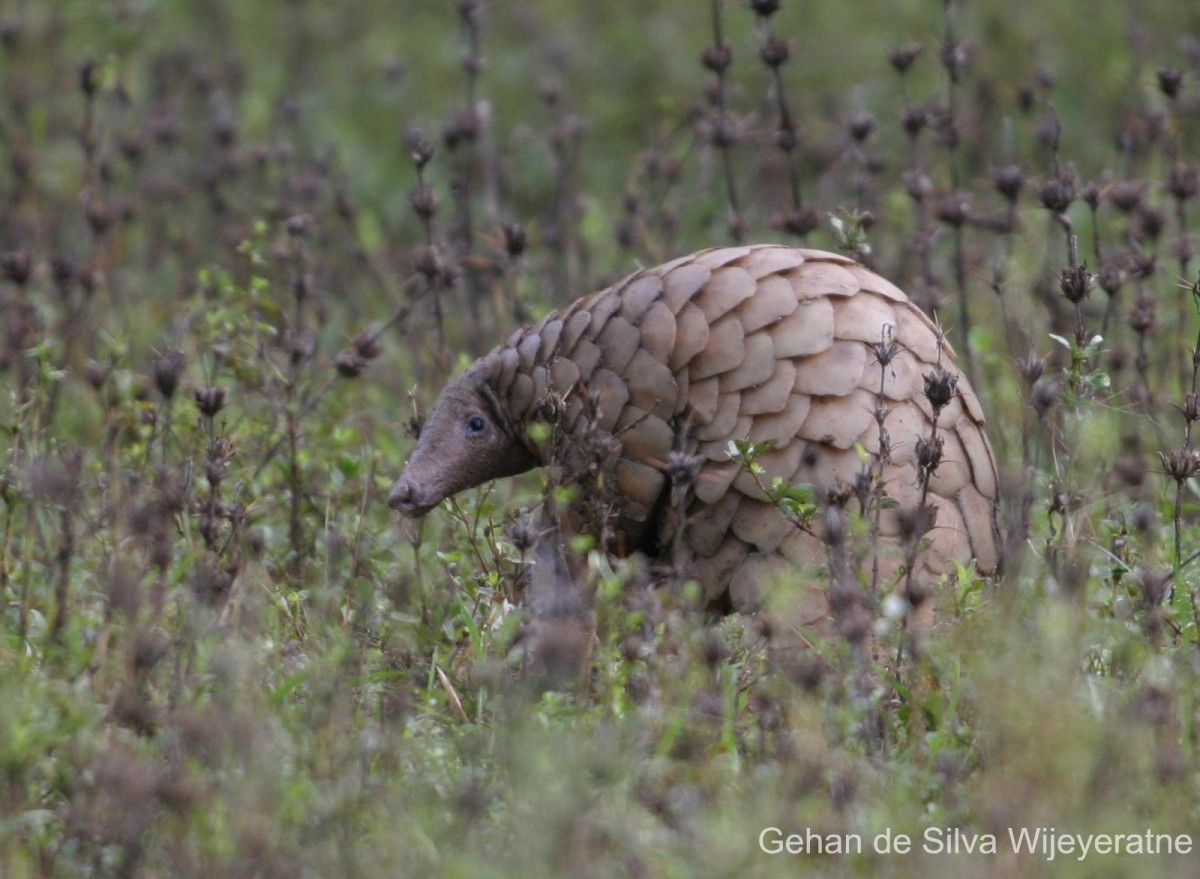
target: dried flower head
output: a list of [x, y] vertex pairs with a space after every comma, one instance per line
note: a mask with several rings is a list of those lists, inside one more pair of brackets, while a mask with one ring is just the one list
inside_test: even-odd
[[501, 229], [506, 253], [512, 259], [519, 258], [525, 251], [527, 244], [527, 235], [523, 226], [516, 222], [502, 224]]
[[807, 206], [799, 209], [783, 212], [775, 216], [771, 222], [774, 227], [789, 234], [802, 238], [816, 229], [820, 222], [819, 214], [815, 208]]
[[748, 0], [748, 4], [752, 11], [757, 15], [764, 18], [769, 17], [775, 13], [780, 8], [781, 0]]
[[178, 350], [172, 350], [165, 353], [156, 360], [152, 367], [152, 378], [157, 389], [163, 398], [170, 401], [174, 396], [186, 365], [186, 358], [183, 352]]
[[1167, 187], [1173, 197], [1181, 201], [1194, 197], [1200, 189], [1200, 174], [1195, 166], [1182, 162], [1178, 162], [1170, 170], [1167, 177]]
[[1021, 377], [1028, 387], [1032, 387], [1042, 376], [1045, 368], [1046, 362], [1045, 358], [1038, 355], [1032, 348], [1021, 363], [1020, 368]]
[[911, 105], [906, 107], [902, 115], [902, 126], [909, 138], [916, 138], [929, 123], [929, 113], [925, 107], [918, 105]]
[[904, 74], [910, 69], [924, 48], [918, 43], [909, 43], [903, 46], [890, 50], [888, 56], [890, 63], [897, 72]]
[[20, 286], [24, 286], [28, 282], [33, 270], [33, 260], [27, 251], [21, 250], [4, 253], [0, 257], [0, 271], [4, 278]]
[[919, 470], [925, 473], [933, 473], [941, 463], [944, 450], [944, 440], [941, 435], [934, 436], [922, 436], [917, 438], [915, 445], [916, 458]]
[[997, 191], [1010, 203], [1016, 202], [1024, 185], [1025, 179], [1024, 173], [1020, 167], [1015, 165], [1009, 165], [992, 172], [992, 182]]
[[956, 192], [948, 195], [938, 201], [935, 210], [935, 214], [938, 220], [956, 228], [965, 225], [970, 219], [971, 200], [969, 194], [962, 192]]
[[876, 125], [875, 118], [870, 114], [859, 110], [851, 116], [847, 123], [847, 129], [852, 139], [859, 144], [863, 144], [875, 129]]
[[1042, 205], [1053, 212], [1059, 214], [1064, 213], [1076, 197], [1075, 181], [1073, 175], [1067, 174], [1061, 174], [1050, 178], [1044, 182], [1040, 188], [1039, 193]]
[[339, 352], [334, 359], [335, 367], [340, 376], [344, 378], [353, 378], [358, 376], [366, 365], [366, 361], [358, 351], [353, 348], [347, 348]]
[[1157, 73], [1157, 79], [1160, 91], [1166, 96], [1173, 100], [1177, 98], [1183, 83], [1183, 71], [1173, 67], [1168, 67], [1159, 70]]
[[432, 187], [427, 184], [421, 184], [410, 194], [410, 204], [415, 214], [423, 221], [428, 221], [435, 216], [438, 206], [438, 201], [436, 193]]
[[1189, 446], [1181, 446], [1167, 453], [1159, 453], [1165, 472], [1169, 477], [1178, 482], [1183, 482], [1200, 473], [1200, 449]]
[[703, 66], [716, 74], [722, 74], [732, 64], [733, 56], [731, 47], [726, 43], [707, 46], [703, 52], [701, 58]]
[[788, 61], [790, 57], [790, 43], [785, 39], [773, 36], [765, 40], [760, 50], [760, 58], [765, 65], [771, 68], [777, 68]]
[[435, 147], [420, 128], [412, 128], [406, 133], [405, 142], [406, 148], [411, 158], [418, 170], [422, 170], [432, 159], [435, 153]]
[[202, 414], [209, 418], [213, 418], [223, 409], [226, 399], [226, 388], [218, 386], [206, 386], [195, 390], [194, 394], [197, 407]]
[[1121, 213], [1128, 214], [1137, 209], [1141, 203], [1146, 191], [1146, 185], [1144, 181], [1127, 180], [1114, 183], [1109, 192], [1109, 199]]
[[369, 332], [364, 330], [357, 335], [354, 340], [354, 349], [363, 359], [368, 361], [377, 358], [382, 352], [382, 347], [379, 341], [378, 334]]
[[672, 486], [683, 489], [689, 487], [694, 484], [704, 463], [704, 457], [680, 451], [671, 451], [663, 471], [671, 481]]
[[1077, 304], [1087, 297], [1092, 287], [1094, 277], [1087, 269], [1086, 264], [1065, 267], [1060, 274], [1060, 288], [1065, 298], [1073, 304]]

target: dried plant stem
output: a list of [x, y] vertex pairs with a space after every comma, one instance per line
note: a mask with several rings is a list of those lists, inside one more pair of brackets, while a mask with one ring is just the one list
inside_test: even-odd
[[760, 11], [758, 23], [763, 35], [760, 51], [760, 58], [767, 67], [771, 77], [769, 98], [773, 99], [776, 116], [774, 138], [776, 146], [783, 155], [787, 173], [790, 202], [790, 214], [786, 214], [783, 221], [776, 224], [803, 240], [807, 237], [808, 220], [803, 213], [804, 208], [801, 191], [800, 178], [795, 155], [798, 147], [797, 126], [788, 103], [782, 69], [792, 54], [788, 42], [776, 36], [771, 20], [771, 13]]
[[[961, 135], [958, 129], [958, 95], [964, 61], [954, 32], [955, 0], [944, 0], [943, 9], [944, 34], [942, 49], [942, 63], [947, 75], [947, 100], [945, 130], [949, 153], [949, 167], [951, 191], [957, 196], [961, 186], [961, 172], [959, 166], [959, 158]], [[954, 251], [953, 264], [954, 276], [959, 302], [959, 336], [965, 352], [965, 374], [973, 384], [977, 379], [976, 355], [969, 340], [972, 328], [967, 291], [966, 259], [964, 249], [964, 223], [954, 223]]]
[[874, 417], [877, 424], [879, 451], [872, 459], [871, 495], [872, 517], [869, 539], [872, 548], [871, 595], [878, 595], [880, 571], [879, 537], [881, 530], [884, 493], [883, 470], [892, 461], [890, 439], [886, 426], [886, 421], [889, 411], [885, 394], [887, 371], [899, 349], [893, 337], [894, 328], [885, 324], [880, 342], [872, 349], [880, 369], [880, 383], [875, 399]]
[[49, 644], [60, 645], [70, 616], [69, 585], [70, 581], [71, 563], [74, 553], [75, 538], [72, 517], [72, 511], [64, 507], [59, 514], [59, 544], [55, 555], [56, 561], [55, 596], [55, 615], [49, 635]]
[[738, 138], [737, 121], [728, 110], [726, 73], [732, 62], [732, 51], [723, 38], [721, 14], [721, 0], [711, 0], [711, 18], [714, 42], [705, 55], [705, 65], [714, 72], [715, 82], [713, 97], [716, 113], [712, 126], [712, 141], [720, 153], [729, 218], [728, 223], [729, 232], [736, 243], [743, 243], [745, 225], [735, 180], [732, 149]]

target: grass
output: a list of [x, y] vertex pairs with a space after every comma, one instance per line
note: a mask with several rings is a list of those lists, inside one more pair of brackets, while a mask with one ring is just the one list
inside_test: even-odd
[[[280, 876], [779, 876], [1192, 876], [1196, 854], [1013, 853], [1008, 830], [1200, 836], [1197, 472], [1196, 140], [1200, 133], [1200, 15], [1166, 0], [1088, 14], [1064, 2], [1018, 17], [1006, 3], [888, 4], [886, 17], [809, 4], [717, 4], [733, 61], [713, 89], [711, 10], [705, 5], [354, 3], [26, 2], [2, 10], [0, 296], [0, 860], [1, 877]], [[1004, 475], [1005, 577], [984, 581], [968, 568], [943, 586], [948, 617], [897, 670], [870, 670], [850, 642], [788, 652], [758, 618], [704, 619], [682, 595], [651, 593], [636, 568], [592, 554], [593, 626], [538, 618], [527, 605], [531, 537], [516, 513], [544, 491], [537, 474], [465, 493], [418, 524], [398, 521], [383, 501], [412, 445], [411, 431], [448, 376], [519, 324], [631, 270], [738, 236], [855, 252], [939, 313], [972, 368]], [[758, 840], [765, 828], [864, 840], [863, 854], [764, 854]], [[791, 42], [777, 79], [757, 53], [770, 34]], [[874, 852], [879, 834], [910, 836], [910, 854]], [[782, 109], [796, 122], [794, 145], [779, 149]], [[907, 62], [891, 51], [912, 41], [924, 48]], [[992, 834], [997, 854], [963, 849]]]

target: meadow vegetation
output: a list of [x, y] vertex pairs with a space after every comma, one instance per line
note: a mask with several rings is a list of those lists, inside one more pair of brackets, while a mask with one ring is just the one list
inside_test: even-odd
[[[349, 0], [5, 0], [0, 14], [0, 877], [714, 876], [1194, 876], [1198, 855], [1012, 853], [1008, 829], [1200, 837], [1200, 207], [1200, 6], [1166, 0], [1108, 3], [890, 0], [886, 3]], [[538, 473], [467, 492], [416, 523], [401, 521], [384, 501], [444, 380], [522, 323], [643, 267], [710, 245], [770, 240], [850, 253], [893, 280], [942, 321], [987, 411], [1003, 479], [1004, 575], [983, 579], [967, 564], [943, 585], [944, 621], [893, 661], [872, 669], [859, 631], [802, 652], [772, 650], [778, 633], [756, 618], [708, 619], [682, 591], [651, 591], [637, 569], [586, 550], [589, 606], [567, 619], [539, 619], [526, 603], [534, 542], [522, 512], [544, 494]], [[864, 854], [764, 854], [758, 835], [768, 828], [864, 838]], [[995, 834], [998, 854], [921, 848], [929, 829], [938, 840]], [[911, 854], [872, 854], [870, 840], [885, 831], [917, 840]], [[873, 595], [874, 627], [887, 632], [888, 604]]]

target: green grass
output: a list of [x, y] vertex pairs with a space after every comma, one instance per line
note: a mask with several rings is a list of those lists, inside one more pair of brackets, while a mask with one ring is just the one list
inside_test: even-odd
[[[1195, 197], [1171, 194], [1172, 168], [1193, 169], [1200, 128], [1200, 10], [1165, 0], [1095, 9], [1055, 2], [1027, 12], [990, 0], [966, 3], [953, 20], [972, 57], [956, 95], [957, 150], [939, 144], [933, 121], [912, 145], [899, 124], [906, 102], [945, 108], [942, 4], [783, 4], [771, 27], [793, 43], [783, 74], [802, 143], [792, 160], [821, 223], [806, 243], [839, 250], [829, 217], [869, 210], [865, 236], [879, 270], [939, 309], [961, 353], [968, 330], [1003, 479], [1008, 571], [986, 582], [969, 569], [943, 587], [943, 620], [906, 661], [873, 667], [847, 642], [789, 651], [756, 618], [707, 619], [684, 594], [648, 593], [637, 567], [594, 553], [586, 560], [594, 625], [536, 619], [522, 597], [534, 589], [517, 513], [543, 494], [538, 474], [465, 493], [418, 523], [399, 520], [383, 502], [412, 446], [409, 427], [449, 376], [517, 324], [642, 265], [732, 239], [720, 156], [688, 113], [708, 114], [700, 55], [711, 36], [707, 4], [489, 3], [480, 29], [485, 64], [474, 87], [492, 114], [479, 140], [449, 149], [441, 129], [465, 102], [467, 40], [453, 4], [429, 2], [28, 2], [0, 13], [0, 193], [0, 724], [0, 877], [750, 876], [1181, 877], [1194, 875], [1198, 855], [1013, 854], [1009, 828], [1077, 834], [1172, 834], [1200, 842], [1200, 633], [1196, 594], [1200, 514], [1194, 470], [1169, 478], [1164, 454], [1195, 447], [1183, 414], [1194, 379], [1196, 261], [1178, 243], [1197, 234]], [[725, 96], [742, 129], [731, 155], [748, 240], [797, 241], [770, 223], [790, 203], [754, 14], [726, 2], [722, 21], [734, 54]], [[1056, 164], [1077, 177], [1068, 219], [1091, 271], [1126, 260], [1112, 320], [1097, 348], [1108, 297], [1097, 285], [1077, 315], [1059, 292], [1067, 237], [1038, 199]], [[956, 174], [972, 205], [962, 249], [974, 326], [959, 326], [953, 227], [936, 217]], [[763, 829], [862, 837], [863, 854], [764, 854], [758, 844]], [[428, 227], [409, 206], [418, 179], [404, 137], [416, 126], [438, 145], [424, 176], [440, 203]], [[991, 172], [1011, 162], [1028, 175], [1009, 231]], [[928, 851], [952, 832], [997, 837], [998, 854]], [[913, 39], [926, 47], [902, 85], [886, 52]], [[448, 288], [422, 269], [427, 234], [456, 278]], [[853, 111], [873, 113], [876, 129], [857, 152], [844, 128]], [[1114, 183], [1146, 180], [1141, 213], [1118, 208]], [[1157, 73], [1170, 66], [1185, 72], [1177, 101], [1162, 93]], [[505, 254], [502, 222], [527, 231], [519, 259]], [[910, 854], [873, 852], [883, 833], [914, 840]], [[933, 193], [916, 205], [905, 174], [926, 173]], [[1063, 131], [1057, 156], [1043, 136], [1056, 117]], [[1084, 187], [1097, 183], [1096, 237]], [[1135, 278], [1137, 257], [1156, 256], [1155, 271]], [[1048, 358], [1038, 378], [1025, 365], [1030, 352]], [[797, 573], [821, 588], [825, 572]]]

